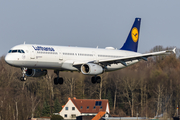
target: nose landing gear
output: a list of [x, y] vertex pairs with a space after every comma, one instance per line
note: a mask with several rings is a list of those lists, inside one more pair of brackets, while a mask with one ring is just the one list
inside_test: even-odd
[[20, 78], [21, 81], [26, 81], [27, 79], [25, 76], [27, 69], [28, 68], [22, 68], [22, 70], [23, 76], [21, 77]]

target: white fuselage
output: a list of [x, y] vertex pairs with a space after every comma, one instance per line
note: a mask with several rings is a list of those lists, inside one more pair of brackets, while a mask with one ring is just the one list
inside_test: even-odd
[[[20, 45], [18, 45], [10, 49], [13, 50], [17, 50], [17, 53], [16, 51], [10, 52], [6, 55], [5, 59], [7, 63], [13, 66], [17, 67], [21, 67], [37, 69], [48, 69], [61, 70], [78, 71], [77, 67], [75, 67], [72, 65], [76, 62], [84, 63], [93, 62], [97, 62], [100, 60], [108, 59], [113, 58], [119, 58], [127, 56], [137, 55], [141, 54], [139, 53], [123, 50], [107, 49], [91, 48], [75, 47], [55, 46], [40, 45], [24, 44]], [[105, 71], [110, 71], [120, 69], [126, 67], [126, 66], [120, 63], [116, 63], [118, 64], [112, 64], [108, 65], [105, 67]], [[127, 66], [131, 65], [138, 62], [140, 60], [132, 60], [134, 61], [130, 61], [126, 62]], [[22, 50], [25, 52], [18, 52], [18, 50]]]

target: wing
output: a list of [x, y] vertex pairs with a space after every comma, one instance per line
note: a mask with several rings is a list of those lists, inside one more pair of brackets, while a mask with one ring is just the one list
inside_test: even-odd
[[99, 60], [99, 63], [109, 65], [107, 64], [111, 64], [116, 63], [114, 64], [119, 63], [120, 63], [126, 66], [127, 66], [126, 62], [128, 61], [137, 60], [143, 59], [143, 60], [147, 61], [147, 58], [153, 56], [161, 55], [165, 55], [173, 53], [175, 53], [175, 49], [177, 48], [172, 49], [174, 50], [169, 50], [157, 52], [150, 53], [142, 54], [131, 56], [127, 56], [119, 58], [108, 59], [104, 60]]
[[147, 58], [153, 56], [161, 55], [165, 55], [173, 53], [175, 53], [176, 48], [172, 49], [174, 50], [168, 50], [156, 52], [151, 53], [141, 54], [131, 56], [127, 56], [118, 58], [102, 59], [103, 60], [89, 61], [74, 62], [73, 65], [79, 65], [87, 63], [99, 63], [103, 65], [107, 65], [120, 63], [126, 66], [127, 66], [126, 62], [128, 61], [137, 60], [143, 59], [143, 60], [147, 61]]

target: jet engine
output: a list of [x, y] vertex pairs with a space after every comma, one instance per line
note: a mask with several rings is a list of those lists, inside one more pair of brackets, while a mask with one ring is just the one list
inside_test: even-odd
[[86, 75], [97, 75], [103, 73], [103, 68], [100, 66], [96, 64], [90, 63], [86, 63], [88, 64], [83, 64], [81, 67], [81, 72]]
[[45, 76], [47, 74], [47, 70], [37, 69], [27, 69], [26, 74], [26, 76], [31, 77], [38, 77]]

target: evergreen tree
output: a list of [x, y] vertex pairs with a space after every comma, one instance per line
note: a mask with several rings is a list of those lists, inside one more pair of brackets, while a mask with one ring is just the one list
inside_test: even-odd
[[35, 117], [37, 118], [41, 117], [41, 110], [40, 106], [38, 106], [35, 112]]
[[64, 118], [62, 116], [58, 115], [52, 115], [51, 120], [63, 120]]
[[59, 100], [57, 99], [56, 99], [54, 105], [54, 113], [56, 113], [61, 112], [59, 111], [63, 108], [60, 106]]
[[46, 102], [48, 101], [44, 101], [42, 113], [42, 117], [43, 116], [49, 117], [50, 115], [50, 107], [48, 103]]

